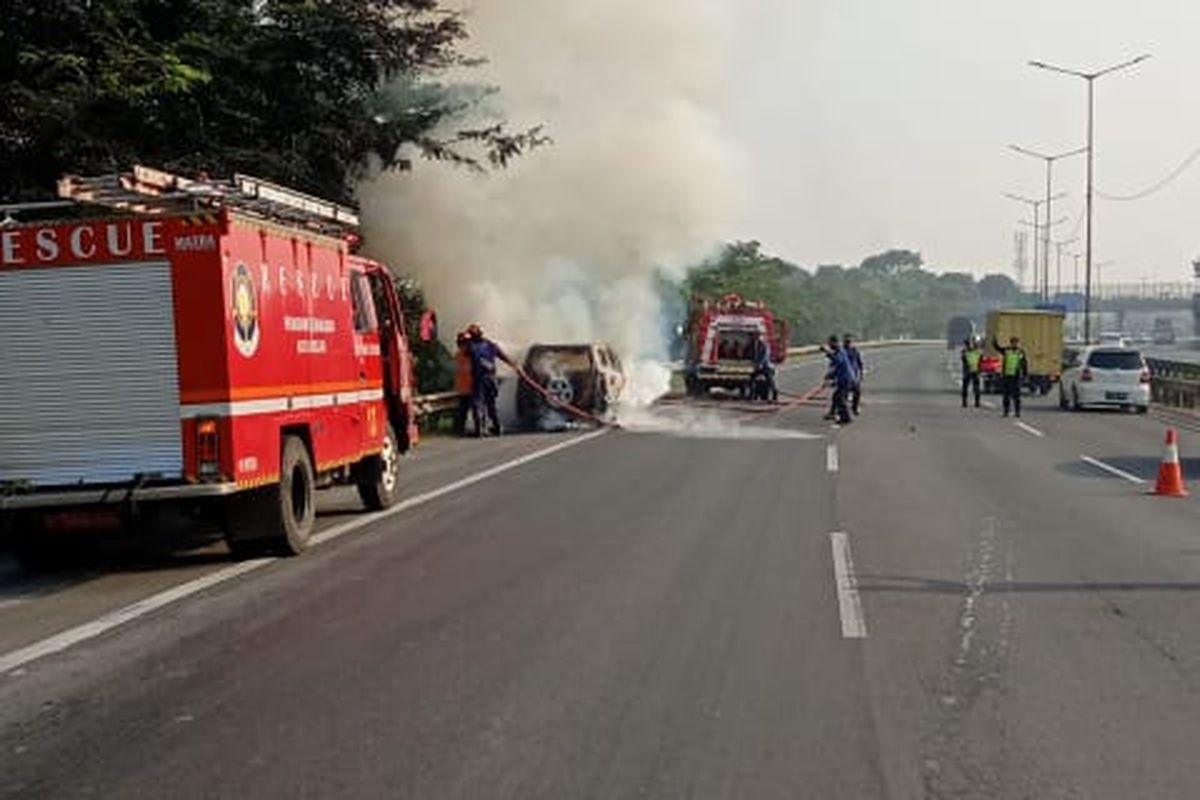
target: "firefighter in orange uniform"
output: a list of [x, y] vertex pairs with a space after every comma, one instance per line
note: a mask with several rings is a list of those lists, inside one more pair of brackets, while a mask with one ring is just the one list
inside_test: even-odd
[[456, 340], [457, 348], [455, 359], [455, 391], [458, 398], [454, 426], [455, 434], [461, 436], [466, 435], [468, 415], [474, 412], [474, 391], [473, 368], [470, 336], [464, 331], [457, 334]]

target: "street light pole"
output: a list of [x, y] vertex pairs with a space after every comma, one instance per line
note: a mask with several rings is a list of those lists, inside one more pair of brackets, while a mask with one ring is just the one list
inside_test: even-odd
[[1103, 301], [1102, 269], [1115, 263], [1115, 260], [1110, 259], [1101, 262], [1097, 262], [1092, 265], [1096, 274], [1096, 279], [1095, 279], [1097, 299]]
[[[1033, 287], [1036, 293], [1039, 289], [1037, 276], [1038, 256], [1037, 241], [1040, 226], [1039, 222], [1040, 218], [1039, 210], [1042, 205], [1054, 200], [1066, 197], [1066, 193], [1060, 193], [1042, 200], [1037, 200], [1012, 193], [1005, 192], [1004, 197], [1032, 206], [1034, 219], [1033, 224], [1034, 255], [1033, 259], [1034, 269]], [[1049, 214], [1047, 214], [1046, 230], [1049, 230], [1051, 224]]]
[[1063, 247], [1076, 241], [1076, 237], [1056, 242], [1056, 296], [1061, 295], [1062, 291], [1062, 266], [1061, 262], [1063, 253]]
[[[1061, 159], [1081, 154], [1087, 151], [1086, 147], [1055, 154], [1046, 154], [1016, 145], [1009, 145], [1009, 149], [1021, 154], [1033, 157], [1044, 161], [1046, 166], [1046, 192], [1045, 199], [1047, 220], [1052, 217], [1052, 171], [1054, 162]], [[1044, 300], [1049, 300], [1049, 266], [1050, 234], [1049, 225], [1043, 231], [1042, 255], [1043, 259], [1042, 280], [1042, 295]]]
[[1084, 79], [1087, 83], [1087, 180], [1085, 200], [1086, 208], [1086, 256], [1084, 310], [1084, 342], [1090, 342], [1091, 282], [1093, 263], [1093, 207], [1094, 185], [1094, 83], [1097, 78], [1135, 65], [1150, 58], [1150, 54], [1143, 54], [1134, 59], [1114, 65], [1099, 71], [1085, 72], [1069, 69], [1039, 61], [1030, 61], [1029, 65], [1037, 68], [1065, 74]]

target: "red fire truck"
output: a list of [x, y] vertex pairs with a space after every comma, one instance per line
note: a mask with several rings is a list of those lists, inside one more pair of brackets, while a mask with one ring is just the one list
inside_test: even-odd
[[712, 388], [732, 389], [744, 394], [748, 389], [753, 370], [753, 339], [760, 334], [767, 344], [772, 362], [781, 364], [786, 358], [789, 333], [787, 322], [778, 318], [762, 302], [745, 300], [738, 294], [728, 294], [717, 300], [697, 299], [693, 301], [687, 329], [686, 384], [689, 395], [700, 395]]
[[138, 166], [132, 172], [94, 178], [66, 177], [58, 185], [62, 202], [0, 207], [0, 513], [22, 546], [44, 540], [56, 528], [76, 527], [80, 517], [109, 517], [136, 512], [151, 503], [180, 502], [215, 514], [235, 554], [298, 553], [309, 543], [314, 524], [314, 490], [327, 484], [354, 484], [368, 509], [383, 509], [396, 501], [400, 455], [416, 443], [412, 367], [399, 298], [387, 267], [357, 255], [357, 219], [353, 210], [240, 174], [228, 181], [192, 180]]

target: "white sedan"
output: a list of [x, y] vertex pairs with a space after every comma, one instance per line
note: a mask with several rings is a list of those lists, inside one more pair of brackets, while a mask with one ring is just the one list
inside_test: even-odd
[[1065, 365], [1060, 384], [1059, 404], [1062, 409], [1073, 408], [1078, 410], [1088, 406], [1106, 406], [1126, 409], [1135, 408], [1138, 413], [1147, 413], [1150, 401], [1150, 374], [1140, 350], [1100, 345], [1085, 349]]

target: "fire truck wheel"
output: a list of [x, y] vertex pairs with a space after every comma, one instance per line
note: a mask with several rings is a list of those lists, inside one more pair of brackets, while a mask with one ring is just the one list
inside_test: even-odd
[[297, 555], [308, 546], [315, 520], [315, 474], [306, 446], [298, 436], [286, 436], [281, 455], [281, 478], [279, 484], [260, 490], [243, 493], [232, 498], [227, 509], [226, 538], [231, 551], [238, 557], [253, 557], [268, 554]]
[[281, 460], [281, 480], [278, 491], [278, 504], [282, 525], [277, 536], [275, 550], [284, 555], [297, 555], [307, 547], [315, 522], [315, 471], [306, 446], [299, 437], [290, 436], [285, 439]]
[[367, 509], [371, 511], [383, 510], [394, 505], [398, 497], [400, 480], [400, 450], [394, 428], [390, 423], [387, 428], [383, 451], [378, 455], [368, 457], [359, 464], [356, 473], [356, 483], [359, 495]]

